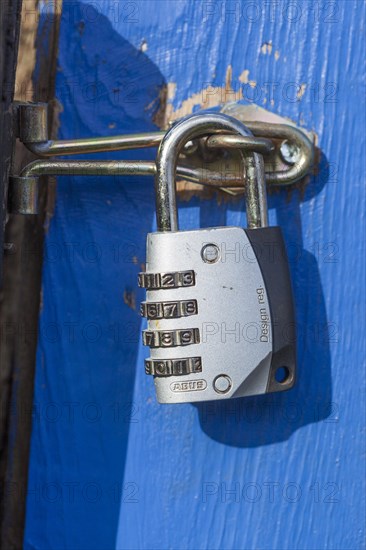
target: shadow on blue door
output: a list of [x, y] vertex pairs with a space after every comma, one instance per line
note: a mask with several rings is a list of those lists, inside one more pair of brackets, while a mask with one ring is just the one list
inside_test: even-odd
[[[288, 197], [288, 191], [275, 192], [268, 197], [268, 207], [276, 210], [277, 224], [281, 226], [287, 246], [295, 300], [297, 327], [298, 355], [298, 372], [297, 381], [293, 389], [289, 391], [236, 399], [229, 401], [214, 401], [197, 405], [201, 426], [204, 432], [215, 440], [228, 445], [240, 447], [254, 447], [271, 444], [288, 439], [296, 430], [307, 424], [324, 420], [336, 421], [338, 406], [332, 400], [330, 342], [337, 340], [337, 325], [328, 322], [318, 265], [319, 260], [333, 262], [336, 244], [329, 243], [326, 250], [320, 250], [317, 244], [313, 253], [303, 249], [303, 242], [300, 206], [302, 200], [309, 200], [320, 192], [329, 179], [329, 169], [327, 160], [323, 154], [320, 160], [318, 175], [311, 179], [304, 192], [294, 191]], [[201, 218], [202, 227], [215, 224], [212, 213], [205, 210]], [[217, 224], [222, 223], [222, 214]], [[306, 327], [302, 322], [307, 319]]]

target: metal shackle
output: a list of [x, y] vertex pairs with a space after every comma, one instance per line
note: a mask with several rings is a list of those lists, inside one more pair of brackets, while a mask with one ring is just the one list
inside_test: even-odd
[[[175, 174], [179, 154], [186, 142], [190, 140], [216, 133], [225, 133], [238, 134], [244, 137], [253, 135], [244, 124], [230, 116], [219, 113], [204, 113], [191, 115], [182, 119], [169, 130], [162, 140], [157, 154], [156, 163], [157, 170], [155, 179], [156, 199], [157, 225], [158, 231], [178, 231], [178, 220], [176, 202], [176, 191]], [[240, 151], [243, 161], [243, 169], [245, 173], [247, 226], [251, 229], [266, 227], [268, 223], [266, 188], [263, 156], [257, 153]]]

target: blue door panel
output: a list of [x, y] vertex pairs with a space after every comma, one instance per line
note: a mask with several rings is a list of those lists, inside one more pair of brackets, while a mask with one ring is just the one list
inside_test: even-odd
[[[24, 547], [28, 548], [115, 549], [352, 549], [364, 548], [364, 393], [364, 233], [364, 82], [363, 73], [365, 8], [363, 2], [208, 2], [156, 0], [129, 2], [100, 0], [88, 3], [64, 0], [58, 61], [57, 96], [61, 106], [59, 138], [84, 137], [156, 130], [164, 115], [163, 90], [168, 90], [166, 112], [183, 114], [237, 99], [257, 104], [317, 133], [321, 153], [318, 173], [305, 185], [269, 194], [269, 221], [282, 227], [289, 254], [297, 314], [299, 379], [292, 392], [202, 405], [159, 406], [156, 402], [152, 380], [144, 375], [143, 361], [148, 351], [141, 346], [139, 305], [144, 293], [137, 288], [137, 274], [144, 266], [146, 233], [155, 228], [155, 202], [152, 177], [66, 177], [58, 179], [56, 207], [46, 238], [35, 390], [35, 400]], [[193, 199], [178, 204], [182, 228], [245, 224], [244, 202]], [[96, 158], [154, 159], [154, 150], [92, 156]]]

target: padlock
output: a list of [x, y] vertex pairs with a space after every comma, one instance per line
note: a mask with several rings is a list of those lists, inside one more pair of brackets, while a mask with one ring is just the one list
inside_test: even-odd
[[242, 123], [226, 115], [207, 113], [189, 116], [174, 125], [163, 138], [157, 155], [156, 192], [157, 224], [158, 232], [148, 233], [146, 272], [139, 274], [139, 286], [147, 290], [147, 300], [141, 304], [141, 314], [148, 319], [148, 328], [143, 333], [143, 344], [150, 347], [150, 357], [145, 360], [145, 372], [154, 377], [157, 398], [160, 403], [194, 402], [241, 397], [289, 389], [295, 383], [296, 365], [296, 349], [294, 311], [289, 268], [281, 228], [268, 226], [263, 156], [253, 152], [242, 154], [243, 168], [245, 172], [247, 227], [221, 227], [184, 231], [178, 231], [176, 200], [175, 172], [179, 153], [187, 141], [215, 133], [230, 133], [245, 136], [252, 135]]

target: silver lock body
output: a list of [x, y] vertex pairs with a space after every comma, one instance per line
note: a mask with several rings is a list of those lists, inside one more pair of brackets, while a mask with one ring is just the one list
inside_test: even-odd
[[148, 319], [148, 328], [143, 333], [143, 344], [150, 348], [150, 355], [145, 362], [145, 373], [154, 376], [157, 398], [160, 403], [182, 403], [234, 398], [290, 389], [295, 381], [296, 355], [294, 315], [291, 286], [287, 258], [280, 228], [267, 226], [267, 214], [263, 159], [256, 153], [243, 154], [243, 168], [246, 179], [246, 205], [248, 229], [237, 227], [224, 227], [178, 232], [174, 175], [179, 152], [187, 140], [219, 131], [229, 131], [246, 137], [249, 131], [241, 123], [221, 114], [205, 114], [188, 117], [171, 128], [162, 141], [158, 152], [156, 184], [158, 232], [148, 234], [146, 273], [139, 274], [139, 286], [145, 288], [147, 293], [146, 302], [141, 303], [141, 314]]
[[[143, 336], [145, 345], [150, 345], [150, 357], [145, 361], [146, 373], [154, 375], [157, 398], [160, 403], [181, 403], [233, 398], [289, 389], [294, 384], [296, 359], [295, 332], [290, 280], [282, 237], [278, 227], [265, 228], [260, 232], [235, 226], [200, 230], [149, 234], [147, 238], [147, 273], [141, 275], [141, 284], [147, 288], [147, 300], [142, 305], [142, 314], [148, 318], [148, 327]], [[278, 381], [275, 374], [282, 368], [287, 375], [283, 381]]]
[[[178, 306], [165, 306], [167, 318], [148, 319], [148, 332], [160, 332], [159, 339], [154, 343], [159, 347], [150, 347], [150, 357], [146, 363], [148, 372], [153, 364], [162, 363], [161, 368], [164, 374], [155, 376], [156, 395], [160, 403], [179, 403], [231, 398], [266, 393], [272, 354], [271, 318], [265, 284], [251, 244], [244, 230], [238, 227], [223, 227], [214, 229], [149, 234], [147, 240], [147, 273], [161, 273], [170, 274], [188, 272], [194, 272], [193, 285], [147, 290], [147, 303], [176, 304]], [[170, 362], [183, 359], [196, 361], [196, 372], [176, 376], [167, 374], [162, 367]], [[191, 331], [193, 343], [181, 343], [175, 335], [180, 331]], [[191, 314], [178, 317], [168, 317], [182, 313], [180, 302], [192, 302]], [[171, 338], [160, 335], [172, 331], [176, 334]], [[206, 259], [205, 250], [212, 250]], [[162, 304], [160, 311], [156, 314], [162, 316]]]

